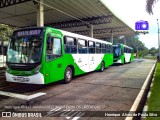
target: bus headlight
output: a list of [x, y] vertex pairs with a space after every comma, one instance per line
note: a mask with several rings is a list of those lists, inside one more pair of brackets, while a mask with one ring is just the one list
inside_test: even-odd
[[41, 65], [38, 65], [35, 69], [35, 74], [39, 73], [39, 72]]

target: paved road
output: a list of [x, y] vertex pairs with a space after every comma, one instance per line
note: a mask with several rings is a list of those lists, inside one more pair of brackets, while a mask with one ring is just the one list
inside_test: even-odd
[[[124, 120], [126, 117], [105, 117], [104, 113], [109, 113], [109, 111], [129, 111], [143, 84], [145, 80], [155, 61], [151, 60], [137, 59], [133, 63], [122, 65], [108, 67], [104, 72], [94, 72], [83, 75], [77, 77], [69, 84], [64, 84], [60, 82], [51, 84], [46, 86], [29, 85], [23, 84], [7, 83], [8, 87], [3, 86], [0, 90], [5, 91], [24, 94], [29, 95], [41, 92], [48, 93], [45, 95], [34, 99], [27, 102], [24, 100], [19, 99], [0, 96], [0, 108], [4, 110], [14, 106], [15, 105], [21, 105], [22, 110], [33, 111], [45, 111], [43, 114], [46, 116], [55, 116], [59, 113], [55, 111], [57, 110], [63, 112], [58, 114], [64, 117], [50, 117], [47, 119], [62, 120], [107, 120], [105, 119], [112, 120]], [[87, 117], [74, 117], [75, 114], [86, 116]], [[72, 117], [65, 117], [66, 113], [74, 116]], [[95, 111], [93, 112], [84, 112], [82, 111]], [[63, 111], [70, 111], [67, 113]], [[104, 117], [98, 117], [102, 115]], [[34, 107], [32, 109], [29, 107]], [[98, 112], [103, 111], [105, 112]], [[16, 109], [19, 110], [19, 108]]]

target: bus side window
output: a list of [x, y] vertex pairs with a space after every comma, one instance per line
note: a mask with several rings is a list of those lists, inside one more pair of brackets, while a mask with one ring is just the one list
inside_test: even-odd
[[53, 54], [52, 51], [53, 46], [53, 42], [52, 37], [48, 37], [47, 40], [47, 46], [46, 53], [50, 55]]
[[49, 61], [61, 56], [62, 55], [61, 48], [61, 39], [60, 38], [48, 37], [47, 40], [46, 53], [46, 57], [47, 61]]
[[132, 55], [134, 52], [133, 48], [131, 51]]
[[89, 54], [95, 54], [95, 42], [89, 41], [88, 42], [88, 50]]
[[113, 47], [114, 46], [110, 45], [110, 53], [113, 53]]
[[107, 49], [108, 53], [113, 53], [113, 49], [112, 45], [109, 44], [107, 45], [108, 47], [107, 46], [108, 50]]
[[86, 40], [78, 39], [78, 53], [85, 54], [88, 52], [87, 48], [88, 50], [87, 45], [87, 41]]
[[96, 53], [101, 53], [101, 43], [96, 42]]
[[123, 56], [124, 52], [124, 48], [121, 48], [121, 53]]
[[61, 39], [57, 38], [54, 38], [53, 43], [53, 49], [52, 47], [53, 51], [53, 54], [56, 55], [61, 55], [62, 54], [61, 51]]
[[64, 38], [64, 42], [65, 46], [64, 44], [65, 48], [65, 53], [77, 53], [77, 42], [75, 38], [66, 36]]
[[102, 53], [106, 53], [106, 44], [102, 43]]
[[126, 48], [124, 46], [124, 53], [126, 53]]
[[109, 44], [107, 46], [107, 53], [111, 53], [111, 48]]

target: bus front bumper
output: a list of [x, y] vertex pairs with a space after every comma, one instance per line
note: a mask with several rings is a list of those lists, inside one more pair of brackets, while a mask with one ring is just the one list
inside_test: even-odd
[[43, 74], [39, 73], [36, 74], [31, 76], [15, 76], [6, 72], [5, 75], [6, 73], [6, 80], [9, 82], [23, 83], [32, 84], [46, 84], [44, 82], [44, 78]]

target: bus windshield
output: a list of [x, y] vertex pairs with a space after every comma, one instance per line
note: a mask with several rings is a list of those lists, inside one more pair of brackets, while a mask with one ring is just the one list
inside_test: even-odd
[[114, 57], [119, 57], [121, 54], [121, 50], [120, 46], [114, 46], [113, 49], [114, 53]]
[[37, 36], [30, 35], [26, 36], [16, 37], [17, 36], [12, 37], [7, 53], [7, 62], [12, 63], [37, 63], [41, 61], [42, 49], [42, 38], [41, 36]]

